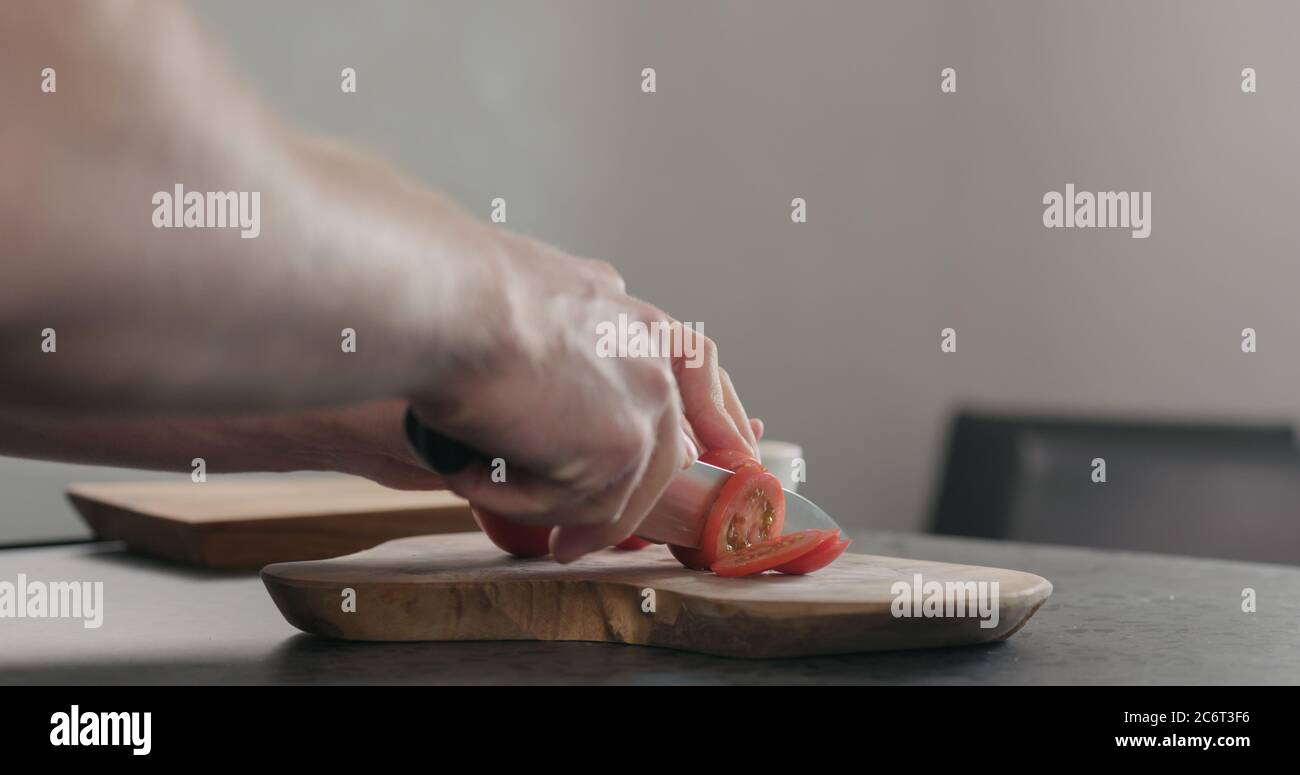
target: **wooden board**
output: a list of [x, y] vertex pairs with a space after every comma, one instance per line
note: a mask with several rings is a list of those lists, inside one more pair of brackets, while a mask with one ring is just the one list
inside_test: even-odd
[[198, 567], [256, 569], [273, 562], [327, 558], [355, 552], [395, 538], [435, 533], [478, 531], [465, 501], [450, 493], [438, 491], [411, 492], [391, 490], [360, 478], [286, 476], [261, 479], [214, 479], [199, 484], [188, 480], [72, 484], [67, 496], [100, 540], [124, 540], [131, 550]]
[[[505, 556], [481, 534], [405, 537], [353, 555], [328, 560], [275, 564], [264, 569], [261, 577], [286, 620], [308, 633], [353, 640], [406, 641], [437, 640], [525, 640], [602, 641], [657, 646], [735, 657], [777, 657], [950, 646], [1003, 640], [1019, 629], [1051, 593], [1051, 583], [1039, 576], [1016, 571], [864, 555], [846, 555], [827, 569], [802, 577], [773, 574], [733, 580], [682, 568], [660, 545], [637, 552], [602, 551], [564, 567], [548, 559], [518, 560]], [[913, 582], [916, 573], [925, 581], [999, 582], [997, 627], [981, 628], [977, 618], [897, 618], [890, 612], [895, 581]], [[649, 614], [641, 609], [644, 589], [654, 589], [655, 610]], [[344, 611], [345, 588], [355, 591], [355, 612]]]

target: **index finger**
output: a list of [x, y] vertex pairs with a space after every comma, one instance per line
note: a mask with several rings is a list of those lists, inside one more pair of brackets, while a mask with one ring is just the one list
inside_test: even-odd
[[[683, 325], [682, 337], [683, 352], [674, 354], [673, 371], [678, 381], [684, 413], [705, 449], [729, 449], [746, 451], [757, 457], [757, 446], [750, 423], [727, 375], [719, 366], [716, 344], [703, 334]], [[673, 325], [682, 326], [679, 322], [673, 320]]]

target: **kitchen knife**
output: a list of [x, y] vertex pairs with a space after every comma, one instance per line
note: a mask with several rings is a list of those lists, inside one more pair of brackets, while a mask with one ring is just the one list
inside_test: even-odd
[[[683, 546], [698, 547], [706, 518], [720, 491], [733, 472], [697, 461], [690, 467], [678, 473], [635, 533], [647, 539]], [[409, 443], [420, 459], [437, 473], [455, 473], [477, 460], [488, 458], [460, 442], [445, 436], [419, 422], [412, 411], [408, 408], [404, 424]], [[821, 509], [806, 498], [785, 489], [786, 514], [783, 532], [787, 533], [807, 529], [839, 529], [838, 525]]]

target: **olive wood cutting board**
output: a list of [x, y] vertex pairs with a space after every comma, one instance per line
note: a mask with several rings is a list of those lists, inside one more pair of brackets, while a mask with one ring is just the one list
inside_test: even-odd
[[86, 483], [70, 485], [66, 494], [100, 540], [122, 540], [134, 551], [197, 567], [256, 569], [273, 562], [316, 559], [356, 552], [398, 537], [478, 530], [466, 501], [446, 491], [393, 491], [365, 479], [341, 476], [279, 476], [262, 479], [212, 479], [198, 484], [187, 478], [175, 481]]
[[[261, 573], [275, 604], [290, 623], [309, 633], [348, 640], [385, 641], [545, 640], [613, 642], [664, 647], [724, 656], [758, 658], [953, 646], [1003, 640], [1019, 630], [1050, 594], [1053, 586], [1045, 578], [1018, 571], [847, 553], [827, 568], [807, 576], [764, 575], [733, 580], [681, 567], [661, 545], [634, 552], [609, 550], [592, 554], [566, 567], [546, 558], [519, 560], [506, 556], [481, 534], [404, 537], [358, 553], [327, 560], [272, 564]], [[998, 582], [997, 625], [987, 629], [972, 617], [896, 617], [892, 612], [894, 582], [914, 583], [916, 573], [926, 582]]]

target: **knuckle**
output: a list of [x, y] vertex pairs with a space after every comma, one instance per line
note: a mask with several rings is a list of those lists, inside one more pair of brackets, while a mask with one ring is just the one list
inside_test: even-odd
[[608, 295], [608, 288], [606, 284], [595, 277], [589, 276], [578, 276], [576, 283], [576, 296], [584, 301], [589, 303], [598, 302]]
[[613, 285], [620, 293], [624, 293], [626, 288], [625, 280], [613, 265], [604, 260], [596, 259], [585, 259], [586, 264], [593, 274], [604, 282]]
[[698, 344], [705, 358], [711, 362], [716, 362], [718, 359], [718, 348], [715, 342], [710, 338], [701, 334], [696, 334], [699, 338]]
[[646, 323], [657, 323], [670, 325], [671, 321], [667, 314], [654, 305], [638, 300], [636, 306], [635, 311], [642, 321]]

